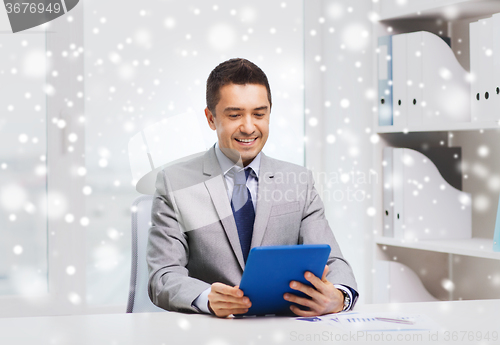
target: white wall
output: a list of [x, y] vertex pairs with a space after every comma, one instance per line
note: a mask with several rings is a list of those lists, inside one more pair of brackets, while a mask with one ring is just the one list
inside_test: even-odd
[[[212, 146], [217, 139], [206, 123], [204, 115], [206, 78], [216, 65], [230, 58], [243, 57], [253, 61], [265, 71], [269, 79], [273, 98], [270, 137], [264, 150], [269, 156], [303, 165], [304, 161], [303, 126], [304, 93], [303, 46], [303, 1], [229, 1], [207, 2], [202, 0], [176, 1], [145, 0], [138, 2], [108, 1], [89, 0], [84, 2], [85, 10], [85, 82], [86, 144], [85, 153], [87, 173], [86, 182], [93, 192], [86, 197], [87, 212], [90, 223], [87, 229], [87, 301], [93, 305], [126, 304], [130, 266], [130, 208], [133, 201], [139, 194], [134, 189], [127, 153], [129, 139], [144, 128], [161, 120], [191, 110], [204, 133], [205, 147]], [[164, 149], [182, 150], [181, 146]], [[155, 162], [156, 166], [167, 162]]]
[[371, 294], [369, 271], [372, 247], [370, 243], [373, 214], [371, 195], [373, 184], [378, 183], [377, 176], [371, 173], [372, 151], [378, 137], [371, 132], [373, 99], [375, 93], [371, 77], [375, 52], [372, 44], [370, 14], [372, 6], [371, 1], [362, 0], [350, 1], [307, 1], [305, 10], [306, 18], [306, 50], [305, 54], [306, 78], [306, 165], [315, 173], [317, 188], [323, 196], [327, 217], [345, 257], [353, 267], [360, 293], [360, 303], [369, 302]]

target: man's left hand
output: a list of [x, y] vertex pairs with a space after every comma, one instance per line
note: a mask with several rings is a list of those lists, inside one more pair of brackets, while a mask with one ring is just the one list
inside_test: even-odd
[[325, 267], [321, 280], [311, 272], [306, 272], [304, 275], [305, 279], [311, 283], [315, 288], [311, 287], [296, 281], [289, 282], [292, 289], [300, 291], [312, 298], [310, 299], [301, 297], [288, 293], [284, 294], [284, 299], [286, 300], [309, 308], [309, 310], [303, 310], [293, 304], [290, 308], [293, 313], [299, 316], [317, 316], [326, 314], [339, 312], [343, 310], [344, 304], [344, 296], [341, 291], [334, 287], [334, 285], [325, 278], [328, 272], [328, 266]]

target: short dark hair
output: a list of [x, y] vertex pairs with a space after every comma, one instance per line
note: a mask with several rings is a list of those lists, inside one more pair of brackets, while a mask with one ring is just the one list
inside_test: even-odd
[[215, 117], [215, 108], [220, 100], [220, 88], [228, 84], [236, 84], [240, 85], [251, 84], [256, 84], [266, 86], [270, 107], [272, 104], [270, 88], [266, 74], [256, 65], [248, 60], [241, 58], [234, 58], [221, 63], [216, 67], [212, 71], [207, 79], [206, 96], [207, 107]]

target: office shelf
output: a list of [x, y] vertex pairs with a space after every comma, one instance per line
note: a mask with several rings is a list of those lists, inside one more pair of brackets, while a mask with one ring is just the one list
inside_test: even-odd
[[[453, 299], [457, 298], [472, 299], [480, 298], [485, 294], [498, 298], [498, 287], [485, 284], [481, 293], [467, 284], [467, 279], [484, 282], [485, 272], [496, 271], [500, 262], [500, 252], [493, 252], [493, 231], [487, 230], [494, 228], [496, 210], [494, 206], [483, 212], [473, 209], [472, 226], [472, 236], [477, 236], [470, 239], [424, 240], [403, 240], [381, 236], [384, 227], [383, 216], [383, 189], [381, 183], [373, 187], [373, 197], [377, 206], [376, 234], [372, 240], [374, 247], [374, 260], [391, 260], [382, 249], [386, 246], [398, 252], [398, 261], [416, 269], [422, 269], [430, 274], [420, 277], [425, 286], [435, 297]], [[470, 178], [464, 181], [464, 191], [472, 194], [472, 198], [484, 196], [494, 203], [498, 198], [497, 190], [491, 190], [487, 178], [476, 175], [473, 169], [477, 166], [488, 172], [492, 177], [500, 173], [500, 163], [497, 152], [500, 124], [494, 115], [483, 119], [475, 118], [471, 111], [471, 117], [460, 118], [462, 122], [447, 121], [443, 118], [435, 117], [431, 123], [425, 117], [419, 125], [396, 123], [392, 126], [379, 126], [379, 112], [374, 112], [372, 129], [374, 133], [392, 135], [381, 135], [381, 144], [373, 149], [373, 163], [378, 176], [383, 176], [383, 148], [388, 147], [407, 148], [417, 150], [425, 150], [432, 147], [445, 146], [462, 148], [462, 161], [468, 164], [466, 173]], [[373, 4], [374, 13], [378, 14], [378, 21], [374, 22], [373, 29], [374, 34], [373, 45], [377, 47], [379, 38], [391, 34], [404, 34], [425, 31], [450, 38], [452, 50], [457, 60], [465, 71], [470, 71], [470, 41], [469, 24], [500, 12], [500, 0], [379, 0]], [[434, 260], [437, 256], [431, 253], [440, 253], [463, 256], [463, 265], [457, 265], [451, 260]], [[452, 291], [446, 290], [440, 283], [444, 277], [456, 284]], [[478, 154], [478, 147], [491, 148], [492, 153], [486, 159]], [[374, 88], [378, 90], [379, 77], [375, 71], [373, 78]], [[380, 277], [373, 277], [373, 285], [383, 281]], [[427, 251], [428, 255], [423, 256], [420, 251]], [[452, 214], [444, 214], [443, 217], [452, 217]], [[406, 247], [417, 251], [404, 250]], [[378, 54], [373, 58], [378, 62]], [[375, 300], [379, 297], [374, 294]]]
[[395, 128], [392, 126], [377, 126], [375, 129], [377, 133], [397, 133], [420, 132], [450, 131], [469, 131], [485, 129], [500, 129], [500, 121], [483, 121], [481, 122], [474, 122], [452, 123], [441, 123], [431, 124], [419, 126], [415, 126], [402, 128]]
[[380, 245], [384, 245], [408, 248], [430, 251], [443, 253], [447, 253], [489, 259], [500, 260], [500, 252], [495, 252], [492, 250], [493, 244], [493, 239], [477, 238], [466, 239], [446, 240], [428, 240], [414, 241], [404, 240], [386, 237], [376, 237], [375, 242]]
[[404, 1], [390, 0], [380, 0], [378, 4], [379, 15], [381, 20], [418, 19], [442, 17], [444, 18], [457, 19], [469, 18], [482, 16], [497, 12], [500, 12], [500, 2], [496, 0], [408, 0]]

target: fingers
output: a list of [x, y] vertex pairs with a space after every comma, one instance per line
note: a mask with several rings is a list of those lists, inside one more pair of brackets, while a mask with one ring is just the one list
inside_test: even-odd
[[311, 310], [315, 310], [319, 308], [319, 306], [314, 299], [304, 298], [306, 297], [300, 297], [296, 295], [289, 293], [285, 293], [283, 297], [286, 300], [293, 303], [310, 308]]
[[300, 297], [290, 293], [284, 294], [284, 299], [302, 306], [308, 307], [310, 310], [302, 310], [296, 306], [291, 306], [290, 308], [295, 315], [304, 316], [314, 316], [341, 311], [343, 307], [343, 296], [342, 292], [334, 287], [332, 283], [327, 280], [326, 276], [328, 272], [328, 266], [326, 266], [321, 279], [310, 272], [305, 272], [304, 277], [314, 286], [312, 287], [296, 281], [290, 282], [290, 287], [295, 290], [300, 291], [311, 298]]
[[211, 289], [212, 292], [220, 293], [221, 294], [231, 296], [238, 298], [244, 297], [243, 296], [243, 291], [239, 289], [239, 287], [238, 286], [232, 287], [228, 285], [221, 283], [213, 283]]
[[315, 282], [317, 284], [322, 283], [318, 278], [313, 275], [312, 279], [311, 277], [305, 279], [311, 280], [308, 279], [314, 280], [315, 279], [317, 280], [313, 283], [314, 282], [310, 282], [312, 283], [314, 287], [312, 287], [296, 281], [292, 281], [289, 286], [293, 289], [302, 292], [313, 299], [319, 297], [321, 294], [321, 290], [316, 287]]
[[222, 305], [228, 305], [226, 306], [235, 305], [239, 305], [243, 307], [246, 307], [249, 303], [250, 302], [248, 298], [249, 297], [242, 297], [240, 298], [229, 295], [219, 294], [215, 293], [211, 296], [209, 292], [209, 301], [214, 302], [220, 303]]
[[307, 317], [316, 316], [320, 315], [315, 311], [311, 310], [307, 311], [308, 310], [303, 310], [294, 305], [291, 305], [290, 308], [292, 312], [298, 316]]
[[329, 266], [327, 265], [325, 265], [325, 268], [321, 279], [322, 281], [326, 281], [326, 277], [329, 271]]
[[208, 296], [209, 302], [209, 306], [217, 317], [226, 317], [232, 314], [245, 314], [251, 306], [249, 298], [244, 296], [243, 293], [238, 286], [233, 287], [220, 283], [215, 283], [211, 285], [211, 290]]

